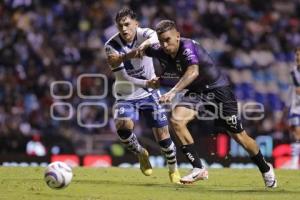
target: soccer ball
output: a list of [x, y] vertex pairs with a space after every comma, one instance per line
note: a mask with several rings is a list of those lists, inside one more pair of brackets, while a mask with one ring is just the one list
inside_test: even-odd
[[44, 179], [46, 183], [50, 188], [55, 189], [61, 189], [67, 187], [70, 183], [72, 179], [73, 175], [71, 167], [70, 167], [66, 164], [63, 162], [57, 161], [49, 164], [46, 169], [44, 175]]

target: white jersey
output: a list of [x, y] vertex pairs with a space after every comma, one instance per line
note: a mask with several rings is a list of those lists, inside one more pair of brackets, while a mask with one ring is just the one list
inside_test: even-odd
[[[105, 46], [105, 50], [107, 55], [115, 53], [121, 54], [130, 52], [133, 49], [138, 47], [141, 43], [150, 38], [151, 43], [157, 43], [158, 41], [156, 33], [152, 29], [146, 28], [139, 28], [138, 26], [136, 35], [133, 42], [131, 44], [127, 44], [121, 37], [118, 33], [113, 36], [106, 42]], [[135, 78], [146, 80], [152, 79], [156, 77], [152, 58], [145, 56], [141, 57], [143, 58], [138, 58], [129, 60], [124, 62], [119, 66], [112, 69], [113, 72], [117, 72], [117, 71], [125, 69], [128, 75]], [[114, 94], [117, 99], [122, 99], [126, 100], [139, 99], [144, 98], [150, 95], [151, 89], [143, 88], [132, 84], [124, 79], [124, 77], [116, 75], [116, 79], [113, 88]]]
[[291, 74], [293, 82], [293, 84], [291, 92], [291, 96], [290, 100], [291, 100], [290, 114], [300, 114], [300, 95], [296, 93], [296, 88], [299, 87], [300, 87], [300, 72], [297, 68], [296, 66], [292, 69]]

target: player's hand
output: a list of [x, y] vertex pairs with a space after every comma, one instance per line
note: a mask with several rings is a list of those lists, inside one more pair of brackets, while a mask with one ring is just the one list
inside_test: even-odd
[[297, 48], [296, 51], [296, 63], [299, 68], [300, 65], [300, 48]]
[[124, 56], [124, 61], [127, 60], [135, 58], [139, 58], [140, 57], [139, 54], [140, 53], [138, 48], [136, 48], [130, 51], [130, 52], [125, 55], [127, 56]]
[[150, 44], [150, 40], [147, 40], [143, 42], [138, 48], [139, 52], [138, 51], [139, 57], [143, 57], [145, 53], [145, 50], [149, 47], [151, 43]]
[[119, 66], [122, 62], [122, 55], [118, 54], [112, 54], [108, 56], [108, 63], [112, 66]]
[[173, 99], [176, 95], [176, 92], [171, 90], [170, 91], [161, 96], [159, 102], [162, 103], [171, 103]]
[[160, 87], [160, 84], [159, 77], [155, 77], [157, 78], [154, 78], [150, 80], [148, 80], [146, 84], [147, 88], [151, 88], [156, 89]]

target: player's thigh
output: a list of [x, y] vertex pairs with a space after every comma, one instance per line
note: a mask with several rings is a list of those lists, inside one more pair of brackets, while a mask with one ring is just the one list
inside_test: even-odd
[[161, 128], [167, 126], [168, 126], [168, 120], [166, 112], [164, 108], [161, 104], [158, 103], [158, 99], [154, 96], [156, 95], [152, 95], [146, 98], [141, 101], [138, 108], [140, 112], [144, 118], [149, 127], [154, 128]]
[[128, 118], [125, 118], [121, 119], [115, 119], [115, 123], [117, 131], [118, 130], [126, 129], [130, 130], [133, 130], [134, 126], [134, 121], [132, 119]]
[[300, 126], [296, 126], [294, 129], [293, 133], [296, 140], [299, 141], [300, 139]]
[[140, 111], [145, 120], [147, 125], [151, 128], [161, 128], [167, 126], [168, 126], [168, 121], [167, 116], [164, 109], [156, 110], [158, 109], [154, 109], [148, 108], [150, 109], [144, 109]]
[[194, 110], [188, 107], [182, 106], [176, 106], [172, 111], [171, 115], [171, 119], [170, 120], [173, 126], [185, 125], [190, 121], [194, 119], [197, 114], [198, 113]]
[[160, 103], [159, 105], [159, 93], [154, 91], [152, 95], [144, 99], [139, 108], [145, 120], [149, 127], [151, 127], [156, 140], [159, 141], [170, 137], [169, 132], [168, 125], [168, 121], [166, 112], [164, 108]]

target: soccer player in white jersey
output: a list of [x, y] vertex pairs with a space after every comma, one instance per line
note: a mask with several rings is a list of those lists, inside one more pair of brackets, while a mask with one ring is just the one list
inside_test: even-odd
[[293, 82], [293, 86], [291, 96], [291, 105], [289, 115], [289, 124], [291, 127], [292, 132], [294, 137], [293, 140], [294, 140], [291, 145], [292, 150], [291, 155], [292, 153], [292, 157], [290, 165], [288, 168], [293, 169], [298, 169], [299, 167], [300, 142], [300, 49], [296, 49], [296, 66], [294, 66], [291, 72], [291, 74]]
[[176, 152], [176, 148], [170, 137], [168, 126], [168, 121], [164, 110], [159, 103], [159, 94], [157, 90], [150, 89], [156, 87], [152, 84], [156, 77], [155, 74], [152, 58], [145, 56], [133, 59], [137, 52], [136, 48], [145, 43], [158, 41], [156, 33], [152, 30], [148, 28], [140, 28], [136, 19], [136, 15], [131, 9], [125, 8], [118, 12], [115, 19], [119, 33], [116, 34], [106, 42], [105, 46], [108, 62], [115, 76], [114, 93], [116, 98], [116, 102], [114, 108], [114, 115], [117, 132], [121, 142], [132, 152], [137, 155], [140, 163], [140, 168], [144, 175], [148, 176], [152, 174], [152, 168], [149, 159], [149, 155], [146, 149], [142, 147], [138, 141], [136, 136], [133, 132], [134, 126], [134, 121], [138, 119], [138, 113], [142, 112], [153, 131], [155, 137], [159, 144], [161, 149], [165, 156], [169, 169], [169, 178], [172, 183], [179, 183], [180, 177], [177, 167]]

